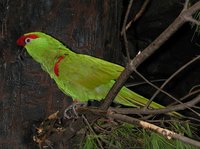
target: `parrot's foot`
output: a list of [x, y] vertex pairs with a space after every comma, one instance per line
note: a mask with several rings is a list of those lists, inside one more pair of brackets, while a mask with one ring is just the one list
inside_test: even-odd
[[76, 111], [79, 107], [83, 107], [87, 106], [87, 103], [85, 102], [77, 102], [75, 103], [74, 103], [68, 107], [64, 110], [64, 118], [69, 119], [77, 119], [79, 117], [77, 111]]

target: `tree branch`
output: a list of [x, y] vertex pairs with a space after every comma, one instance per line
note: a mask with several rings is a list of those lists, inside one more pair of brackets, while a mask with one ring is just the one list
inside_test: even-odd
[[139, 11], [134, 17], [126, 26], [125, 30], [128, 30], [129, 28], [132, 24], [133, 23], [141, 17], [147, 6], [150, 1], [151, 0], [145, 0], [140, 10]]
[[[136, 75], [137, 74], [144, 80], [156, 89], [158, 89], [156, 90], [165, 94], [169, 97], [173, 99], [180, 104], [185, 104], [180, 100], [179, 100], [170, 94], [166, 92], [163, 90], [162, 89], [162, 88], [157, 87], [157, 86], [150, 82], [141, 74], [136, 70], [135, 71]], [[150, 99], [146, 104], [144, 107], [144, 109], [148, 109], [148, 108], [152, 102], [153, 100], [154, 99]], [[198, 115], [200, 114], [198, 113], [190, 107], [187, 107], [187, 109], [188, 109], [194, 113]]]
[[[168, 139], [176, 139], [186, 143], [189, 144], [199, 147], [200, 147], [200, 142], [184, 136], [176, 133], [167, 129], [162, 128], [151, 123], [141, 120], [128, 116], [120, 114], [118, 114], [111, 112], [106, 112], [102, 110], [96, 109], [90, 109], [82, 107], [84, 108], [78, 108], [79, 113], [85, 114], [90, 113], [97, 114], [95, 115], [102, 116], [106, 116], [106, 117], [118, 120], [131, 124], [139, 126], [145, 129], [148, 129], [157, 133], [167, 138]], [[198, 100], [200, 100], [200, 94], [198, 97]]]
[[[145, 109], [129, 108], [114, 108], [110, 107], [109, 109], [114, 112], [122, 114], [159, 114], [168, 113], [174, 111], [178, 111], [186, 109], [189, 107], [193, 107], [195, 105], [200, 102], [200, 94], [197, 96], [192, 100], [183, 104], [180, 104], [164, 108], [160, 109]], [[199, 113], [196, 113], [199, 117], [200, 115]]]
[[105, 99], [101, 107], [99, 108], [106, 110], [107, 110], [119, 91], [123, 86], [126, 81], [132, 72], [143, 62], [149, 57], [156, 51], [160, 48], [159, 47], [167, 41], [182, 25], [188, 21], [185, 17], [192, 17], [192, 16], [196, 11], [200, 9], [200, 2], [196, 2], [195, 4], [188, 9], [182, 11], [178, 17], [170, 24], [168, 28], [163, 31], [152, 43], [139, 54], [132, 60], [128, 63], [125, 69], [121, 74], [110, 90]]
[[[200, 55], [190, 61], [188, 62], [180, 68], [174, 73], [163, 83], [159, 89], [161, 89], [162, 90], [166, 85], [167, 84], [176, 76], [177, 76], [178, 72], [179, 73], [183, 70], [189, 66], [193, 63], [197, 61], [199, 58], [200, 60]], [[157, 90], [154, 94], [149, 101], [150, 103], [156, 96], [157, 95], [158, 95], [160, 91], [161, 90]]]
[[[84, 121], [88, 127], [90, 131], [93, 135], [97, 135], [96, 134], [92, 127], [85, 116], [83, 114], [82, 117]], [[95, 138], [100, 148], [100, 149], [104, 149], [104, 148], [101, 142], [97, 136], [96, 138]]]
[[168, 139], [176, 139], [186, 143], [189, 144], [193, 145], [197, 147], [200, 147], [200, 142], [184, 136], [180, 134], [178, 134], [174, 132], [167, 129], [162, 128], [150, 123], [143, 121], [139, 120], [135, 118], [130, 117], [125, 115], [110, 113], [109, 114], [108, 112], [107, 117], [116, 119], [117, 120], [121, 120], [121, 121], [136, 125], [137, 125], [145, 129], [148, 129], [157, 133], [158, 133], [163, 136], [167, 138]]
[[132, 6], [133, 0], [130, 0], [126, 13], [123, 24], [121, 34], [123, 37], [125, 45], [126, 53], [128, 61], [129, 63], [131, 59], [130, 58], [129, 50], [127, 37], [126, 34], [126, 25], [130, 11], [130, 10]]

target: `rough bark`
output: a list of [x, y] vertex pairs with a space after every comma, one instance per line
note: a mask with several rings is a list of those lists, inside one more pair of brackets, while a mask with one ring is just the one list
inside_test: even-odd
[[[0, 77], [1, 81], [0, 86], [0, 116], [1, 120], [0, 125], [0, 148], [36, 148], [35, 144], [32, 140], [32, 133], [33, 124], [39, 122], [50, 114], [58, 110], [63, 110], [69, 103], [70, 99], [60, 91], [55, 84], [45, 72], [43, 72], [39, 65], [30, 58], [28, 54], [20, 55], [21, 49], [15, 45], [15, 41], [21, 34], [32, 31], [42, 31], [52, 35], [57, 38], [77, 52], [89, 54], [115, 62], [120, 63], [121, 54], [119, 49], [120, 45], [119, 38], [120, 27], [121, 7], [122, 9], [121, 1], [109, 0], [87, 0], [83, 2], [82, 0], [70, 0], [66, 1], [62, 0], [51, 0], [45, 1], [41, 0], [35, 1], [29, 0], [25, 1], [17, 0], [16, 1], [2, 0], [0, 3], [0, 21], [1, 25], [0, 42]], [[60, 144], [60, 148], [65, 147]]]

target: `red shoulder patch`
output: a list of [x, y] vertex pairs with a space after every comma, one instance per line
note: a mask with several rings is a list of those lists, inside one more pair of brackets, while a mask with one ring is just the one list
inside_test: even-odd
[[60, 56], [54, 66], [54, 72], [56, 76], [59, 76], [59, 66], [60, 62], [64, 59], [64, 56]]

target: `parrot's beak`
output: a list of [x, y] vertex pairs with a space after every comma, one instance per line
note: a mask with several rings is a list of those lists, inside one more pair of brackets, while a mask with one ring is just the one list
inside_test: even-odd
[[20, 49], [17, 55], [17, 61], [18, 61], [23, 65], [24, 65], [23, 61], [25, 56], [25, 53], [26, 51], [24, 47]]
[[18, 61], [22, 63], [23, 64], [22, 62], [24, 58], [25, 48], [24, 49], [25, 43], [24, 44], [25, 36], [24, 35], [22, 36], [21, 37], [17, 39], [16, 43], [18, 46], [22, 46], [21, 47], [18, 53], [17, 57]]

